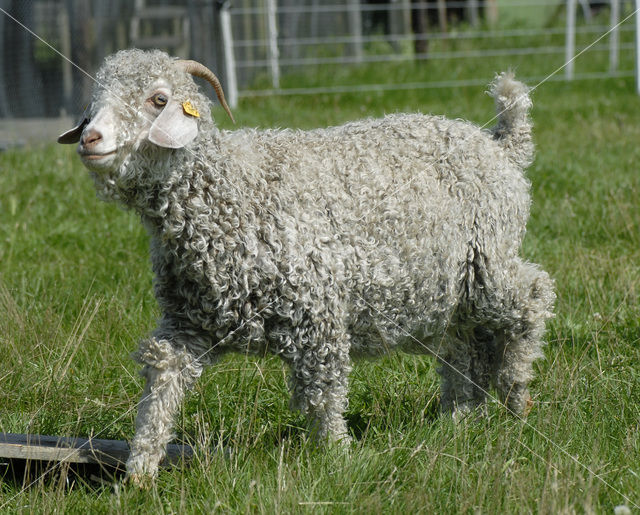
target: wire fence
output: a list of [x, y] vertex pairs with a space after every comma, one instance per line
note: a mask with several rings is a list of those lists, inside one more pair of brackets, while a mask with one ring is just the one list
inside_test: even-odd
[[[333, 93], [420, 88], [459, 87], [486, 83], [496, 72], [509, 68], [516, 69], [520, 78], [534, 80], [570, 60], [603, 34], [612, 31], [565, 70], [564, 79], [576, 79], [633, 76], [636, 69], [636, 31], [633, 18], [626, 19], [640, 2], [625, 0], [431, 0], [427, 1], [393, 0], [187, 0], [179, 1], [163, 0], [0, 0], [0, 7], [35, 32], [91, 75], [106, 55], [124, 47], [161, 48], [177, 56], [199, 60], [219, 74], [232, 106], [242, 97], [277, 95]], [[0, 12], [0, 118], [59, 116], [79, 114], [89, 99], [93, 81]]]
[[[386, 89], [449, 87], [484, 84], [494, 72], [515, 67], [521, 77], [538, 77], [568, 61], [600, 35], [614, 28], [607, 39], [592, 47], [576, 66], [569, 66], [564, 78], [569, 79], [630, 76], [635, 73], [635, 30], [632, 18], [617, 26], [634, 8], [635, 3], [613, 0], [604, 2], [537, 0], [508, 0], [497, 2], [444, 2], [447, 11], [441, 13], [437, 2], [350, 2], [326, 4], [310, 1], [290, 5], [266, 0], [258, 6], [230, 8], [234, 62], [228, 67], [238, 75], [237, 97], [295, 94], [311, 94]], [[355, 74], [346, 74], [342, 71], [345, 66], [360, 69]], [[362, 79], [354, 84], [352, 75]], [[245, 29], [250, 18], [251, 32]], [[406, 68], [406, 63], [417, 63], [412, 67]], [[235, 91], [228, 95], [235, 101]], [[268, 22], [275, 15], [276, 23]]]

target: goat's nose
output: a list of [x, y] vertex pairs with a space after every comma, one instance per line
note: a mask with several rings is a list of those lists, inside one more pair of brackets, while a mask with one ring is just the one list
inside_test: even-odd
[[90, 149], [94, 147], [101, 141], [103, 137], [101, 133], [94, 129], [92, 129], [82, 135], [81, 142], [82, 146], [86, 148]]

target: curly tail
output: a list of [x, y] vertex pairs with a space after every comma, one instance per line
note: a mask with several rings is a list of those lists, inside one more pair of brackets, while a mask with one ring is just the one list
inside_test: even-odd
[[489, 93], [494, 99], [496, 107], [498, 123], [491, 131], [494, 137], [503, 147], [513, 162], [523, 169], [527, 168], [532, 163], [535, 149], [532, 138], [532, 124], [529, 114], [532, 103], [529, 93], [529, 88], [524, 84], [515, 80], [513, 72], [503, 72], [490, 84]]

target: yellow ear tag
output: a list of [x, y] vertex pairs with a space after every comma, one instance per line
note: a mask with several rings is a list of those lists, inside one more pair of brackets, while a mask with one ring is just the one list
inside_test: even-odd
[[200, 117], [200, 115], [196, 108], [188, 101], [186, 101], [181, 104], [185, 113], [195, 117]]

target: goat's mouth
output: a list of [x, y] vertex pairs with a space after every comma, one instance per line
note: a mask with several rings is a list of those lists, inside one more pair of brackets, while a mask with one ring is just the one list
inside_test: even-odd
[[103, 152], [99, 153], [80, 150], [78, 153], [83, 160], [98, 161], [114, 155], [116, 153], [116, 149], [108, 152]]
[[117, 149], [110, 150], [105, 152], [88, 151], [88, 150], [80, 147], [78, 149], [78, 153], [83, 164], [87, 169], [100, 173], [106, 173], [104, 172], [114, 167], [114, 161], [117, 155]]
[[117, 149], [112, 150], [105, 152], [93, 152], [79, 147], [78, 153], [84, 165], [90, 169], [103, 169], [111, 166], [115, 157], [116, 157]]

